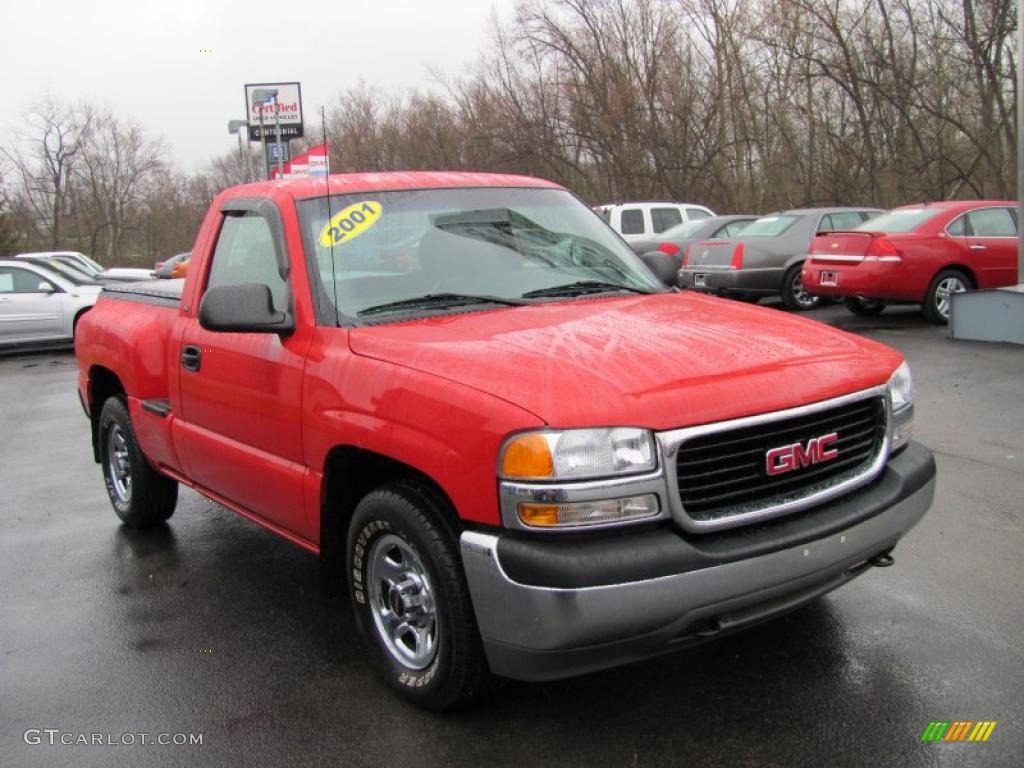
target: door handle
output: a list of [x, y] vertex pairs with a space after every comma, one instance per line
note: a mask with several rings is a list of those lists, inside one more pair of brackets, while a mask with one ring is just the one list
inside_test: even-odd
[[4, 296], [0, 296], [0, 302], [5, 302], [3, 303], [11, 302], [13, 298]]
[[201, 363], [201, 349], [192, 345], [187, 345], [182, 348], [181, 357], [181, 363], [183, 368], [190, 371], [195, 372], [199, 371]]
[[987, 249], [987, 246], [979, 244], [973, 244], [969, 246], [970, 250], [975, 251], [983, 251]]

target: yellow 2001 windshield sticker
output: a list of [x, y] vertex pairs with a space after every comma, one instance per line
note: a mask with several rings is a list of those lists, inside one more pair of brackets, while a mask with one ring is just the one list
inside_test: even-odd
[[355, 203], [347, 207], [332, 217], [325, 225], [320, 234], [319, 242], [322, 246], [330, 247], [342, 244], [351, 240], [363, 233], [375, 225], [383, 211], [383, 206], [377, 201], [369, 200]]

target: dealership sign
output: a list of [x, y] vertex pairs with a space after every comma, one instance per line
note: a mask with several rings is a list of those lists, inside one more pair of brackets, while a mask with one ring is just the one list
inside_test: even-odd
[[[262, 140], [264, 132], [268, 141], [276, 140], [276, 125], [280, 125], [281, 141], [303, 137], [303, 125], [301, 95], [301, 88], [298, 82], [285, 83], [257, 83], [244, 85], [249, 137], [250, 141]], [[276, 113], [274, 100], [268, 100], [263, 103], [257, 102], [254, 97], [255, 90], [277, 90]]]

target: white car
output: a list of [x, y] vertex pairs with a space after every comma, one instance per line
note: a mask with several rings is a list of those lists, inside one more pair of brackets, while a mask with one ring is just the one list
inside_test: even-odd
[[26, 343], [37, 343], [73, 340], [77, 320], [95, 304], [102, 287], [90, 281], [70, 277], [71, 270], [60, 274], [25, 260], [0, 259], [0, 347]]
[[712, 217], [716, 214], [708, 208], [697, 204], [676, 202], [636, 201], [595, 206], [594, 210], [617, 232], [629, 243], [639, 240], [651, 238], [679, 224]]
[[18, 254], [13, 258], [20, 259], [55, 259], [86, 273], [91, 277], [102, 280], [133, 281], [143, 281], [155, 279], [155, 272], [149, 269], [141, 268], [106, 268], [84, 254], [71, 251], [46, 251]]

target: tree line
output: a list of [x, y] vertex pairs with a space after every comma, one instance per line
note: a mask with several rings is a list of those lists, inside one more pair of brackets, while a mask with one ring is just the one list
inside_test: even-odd
[[[974, 197], [1013, 198], [1016, 193], [1016, 2], [1010, 0], [673, 0], [521, 0], [510, 18], [492, 23], [489, 40], [475, 64], [459, 77], [435, 76], [440, 86], [395, 93], [362, 82], [338, 94], [327, 114], [332, 171], [415, 169], [489, 170], [537, 175], [561, 182], [591, 203], [630, 199], [675, 199], [704, 203], [721, 212], [761, 212], [805, 205], [866, 204], [888, 207], [914, 201]], [[221, 187], [244, 180], [248, 160], [231, 151], [194, 175], [175, 170], [164, 144], [130, 120], [87, 105], [74, 107], [48, 102], [33, 111], [22, 144], [0, 150], [0, 250], [60, 247], [86, 251], [111, 264], [141, 262], [189, 248], [207, 199]], [[296, 153], [320, 139], [297, 143]]]

